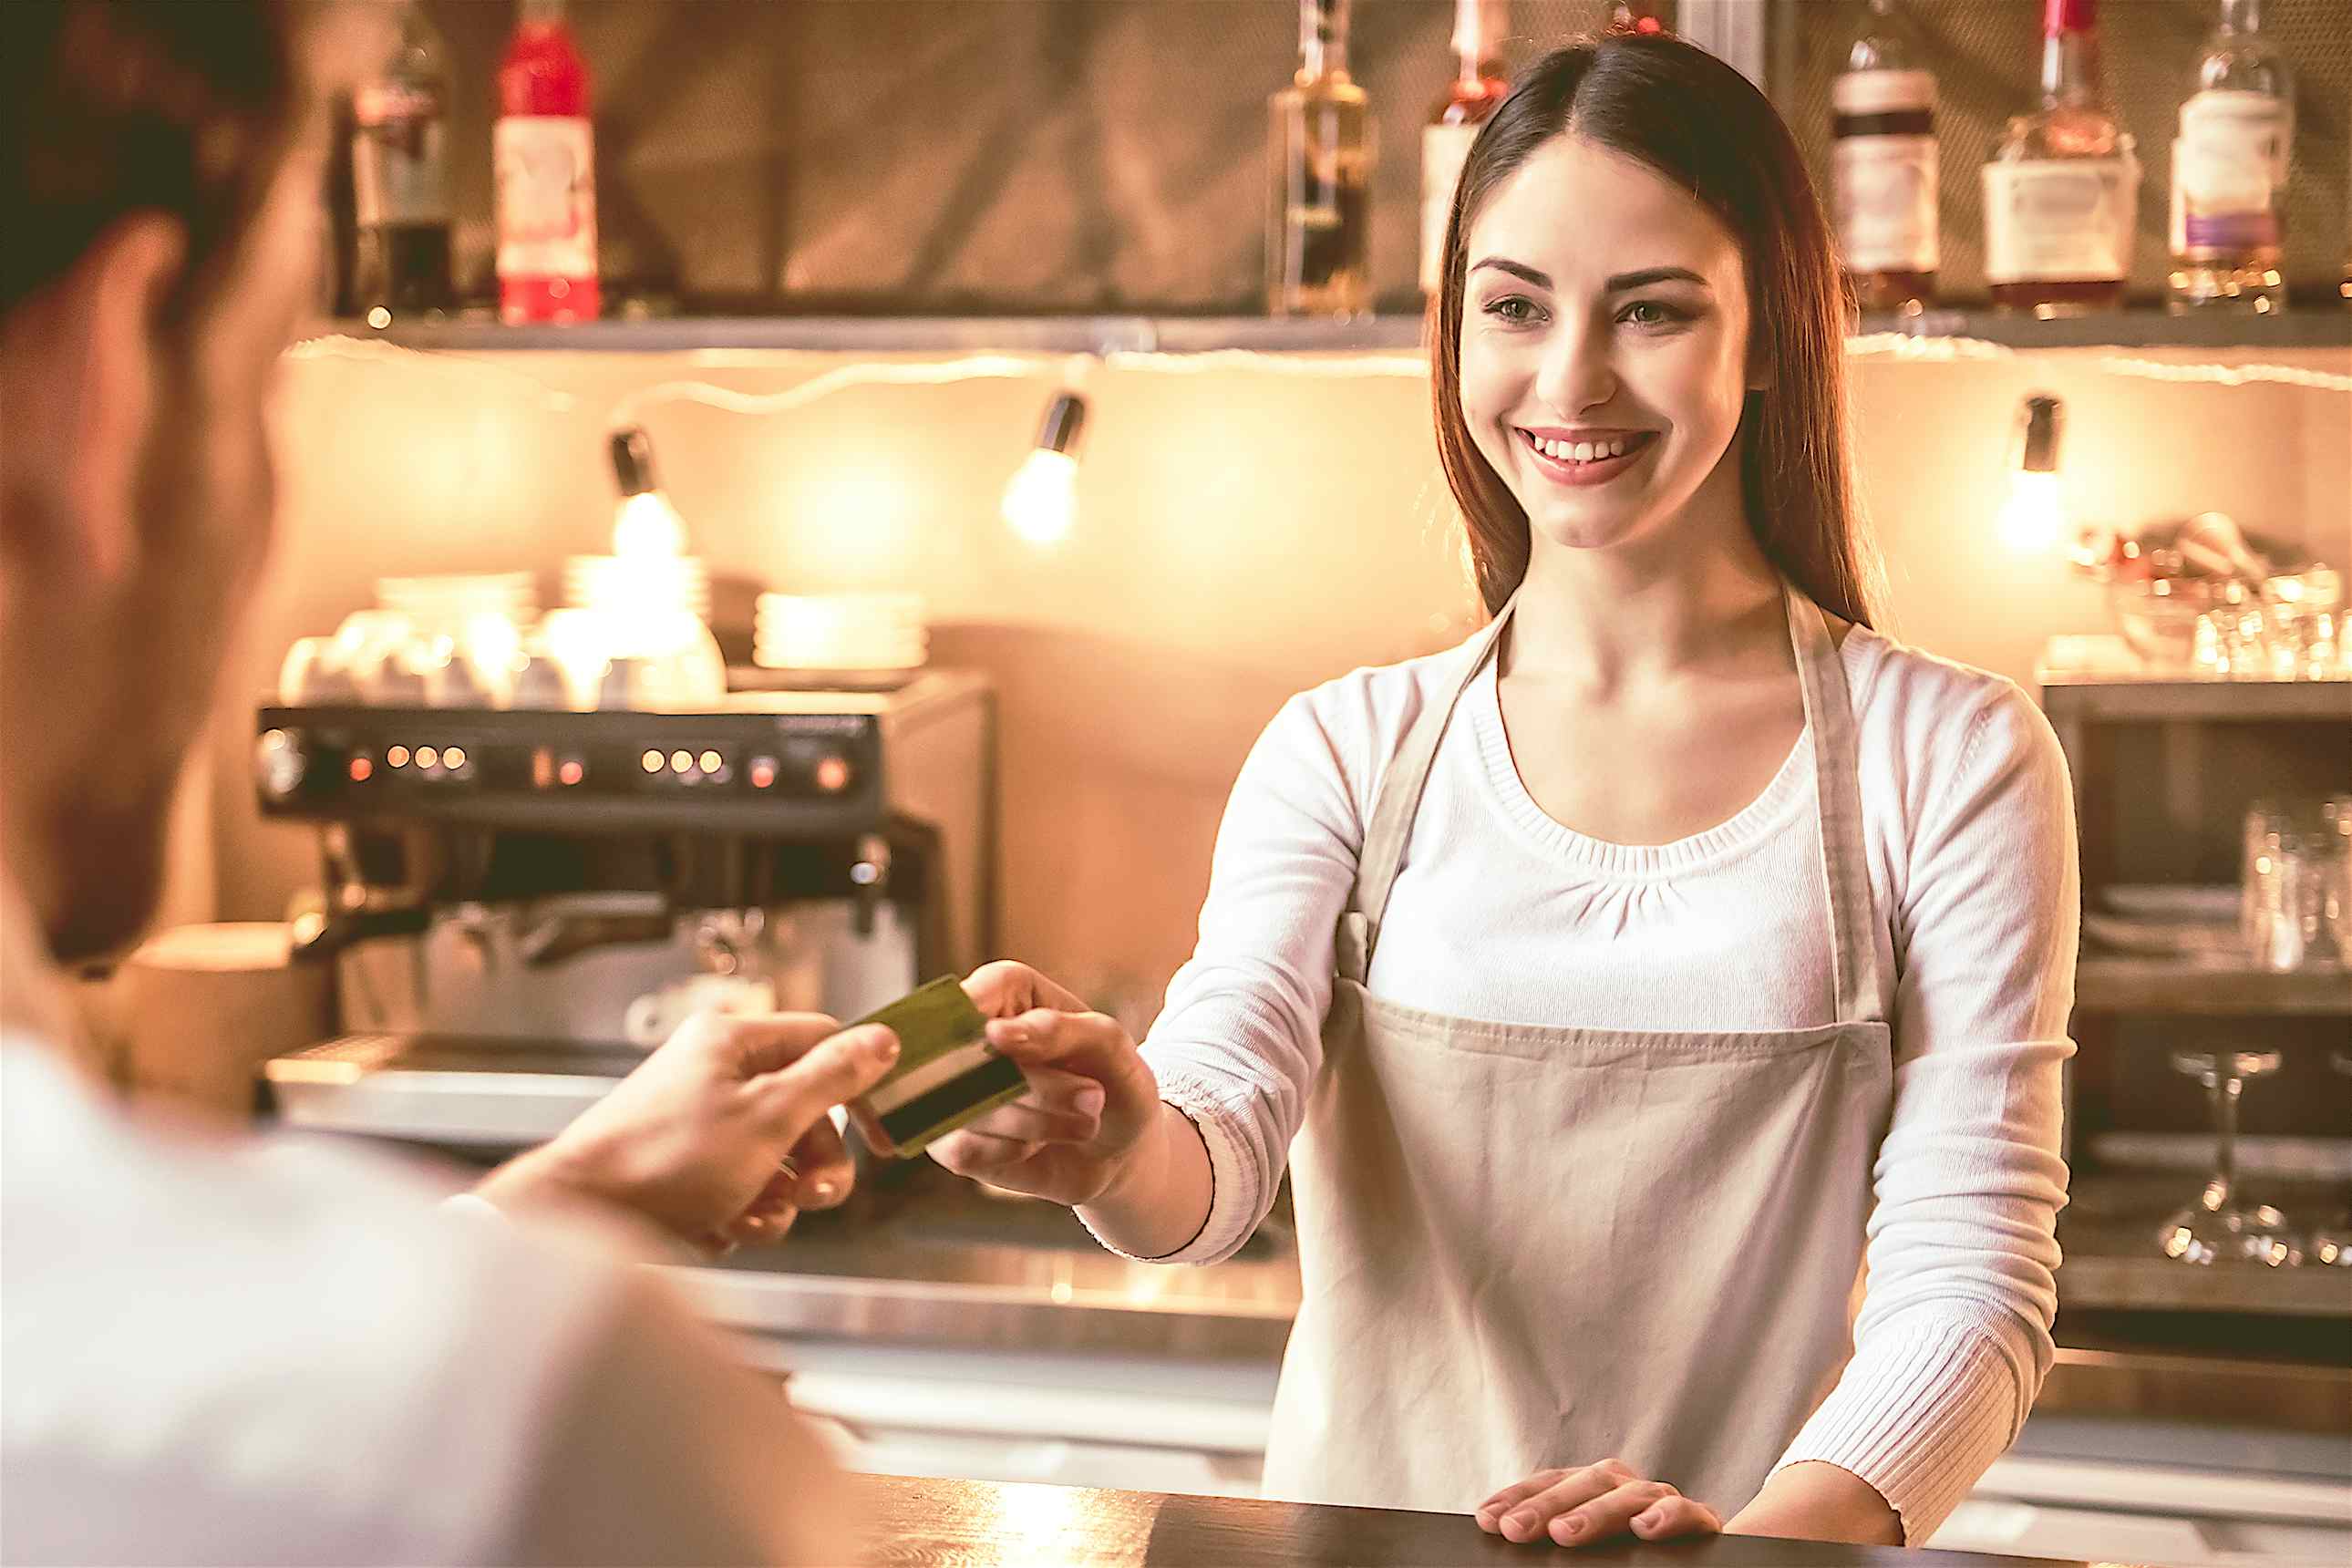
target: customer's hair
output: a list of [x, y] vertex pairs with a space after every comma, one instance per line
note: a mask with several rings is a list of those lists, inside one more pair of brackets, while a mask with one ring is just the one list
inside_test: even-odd
[[294, 0], [0, 0], [0, 217], [9, 231], [0, 248], [0, 316], [66, 275], [108, 228], [132, 214], [155, 213], [177, 220], [187, 232], [187, 264], [168, 308], [184, 315], [219, 288], [299, 124]]
[[1742, 491], [1748, 521], [1767, 558], [1819, 605], [1850, 620], [1871, 625], [1880, 570], [1862, 526], [1851, 473], [1843, 339], [1852, 307], [1823, 210], [1789, 130], [1763, 95], [1733, 67], [1674, 37], [1620, 33], [1556, 50], [1528, 68], [1476, 138], [1460, 175], [1447, 229], [1443, 276], [1431, 322], [1435, 436], [1445, 475], [1464, 515], [1478, 589], [1489, 611], [1498, 610], [1526, 575], [1531, 545], [1527, 514], [1472, 442], [1459, 394], [1468, 230], [1496, 190], [1542, 145], [1570, 134], [1646, 164], [1703, 203], [1739, 242], [1751, 304], [1750, 363], [1769, 372], [1770, 389], [1748, 395], [1743, 418]]

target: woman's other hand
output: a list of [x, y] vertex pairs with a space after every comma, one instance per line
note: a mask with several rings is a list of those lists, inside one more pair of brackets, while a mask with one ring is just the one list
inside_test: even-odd
[[1564, 1545], [1578, 1546], [1630, 1536], [1651, 1541], [1721, 1532], [1721, 1521], [1712, 1510], [1680, 1494], [1671, 1484], [1644, 1479], [1617, 1458], [1579, 1468], [1545, 1469], [1498, 1491], [1479, 1506], [1475, 1517], [1480, 1529], [1519, 1543], [1547, 1540]]
[[975, 1004], [989, 1019], [987, 1039], [993, 1049], [1020, 1067], [1029, 1085], [1024, 1097], [930, 1144], [928, 1152], [946, 1169], [1003, 1189], [1034, 1195], [1074, 1207], [1097, 1201], [1121, 1177], [1161, 1115], [1157, 1082], [1129, 1034], [1113, 1019], [1088, 1008], [1081, 998], [1026, 964], [1001, 961], [976, 971], [962, 984]]

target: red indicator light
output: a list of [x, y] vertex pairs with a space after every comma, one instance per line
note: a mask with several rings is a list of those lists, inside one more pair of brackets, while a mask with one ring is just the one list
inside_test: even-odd
[[754, 788], [764, 790], [772, 786], [777, 777], [777, 765], [772, 758], [756, 758], [750, 763], [749, 772], [750, 781]]
[[374, 770], [373, 762], [365, 756], [353, 756], [348, 763], [348, 774], [352, 783], [364, 783], [372, 777]]
[[558, 776], [562, 784], [571, 786], [579, 784], [584, 776], [583, 764], [576, 759], [566, 759], [559, 766]]
[[817, 787], [824, 793], [838, 793], [846, 787], [849, 782], [850, 771], [847, 763], [838, 756], [828, 756], [818, 763], [813, 774]]

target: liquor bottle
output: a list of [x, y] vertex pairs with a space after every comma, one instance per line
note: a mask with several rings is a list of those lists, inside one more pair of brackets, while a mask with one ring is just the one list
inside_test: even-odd
[[2286, 189], [2294, 125], [2291, 76], [2277, 52], [2260, 36], [2261, 0], [2221, 0], [2219, 21], [2198, 61], [2195, 89], [2182, 105], [2172, 153], [2169, 304], [2175, 314], [2204, 310], [2271, 313], [2285, 308], [2286, 295], [2282, 272]]
[[2120, 306], [2130, 273], [2140, 174], [2133, 142], [2106, 106], [2099, 67], [2095, 0], [2046, 0], [2040, 108], [2011, 119], [1992, 159], [1982, 171], [1986, 216], [1986, 267], [1995, 306], [2047, 318]]
[[593, 321], [600, 313], [595, 195], [589, 77], [564, 15], [563, 0], [523, 0], [521, 19], [499, 71], [499, 116], [493, 130], [500, 316], [508, 323]]
[[1433, 296], [1439, 290], [1446, 230], [1460, 171], [1479, 129], [1499, 106], [1509, 90], [1501, 59], [1501, 45], [1508, 26], [1507, 0], [1456, 0], [1453, 45], [1459, 68], [1444, 97], [1435, 106], [1423, 133], [1420, 284], [1424, 296]]
[[1892, 0], [1872, 0], [1868, 18], [1849, 50], [1847, 68], [1832, 80], [1833, 195], [1841, 255], [1864, 311], [1917, 310], [1933, 300], [1938, 262], [1938, 153], [1933, 127], [1937, 84]]
[[446, 68], [443, 42], [416, 0], [398, 0], [398, 45], [380, 76], [358, 88], [352, 98], [352, 158], [356, 228], [352, 286], [353, 307], [377, 327], [406, 313], [445, 310], [451, 305], [451, 217], [446, 192]]
[[1347, 50], [1349, 0], [1299, 0], [1301, 63], [1292, 84], [1269, 99], [1271, 194], [1267, 243], [1268, 309], [1271, 315], [1356, 315], [1370, 309], [1369, 258], [1370, 185], [1374, 156], [1374, 130], [1366, 93], [1348, 75]]

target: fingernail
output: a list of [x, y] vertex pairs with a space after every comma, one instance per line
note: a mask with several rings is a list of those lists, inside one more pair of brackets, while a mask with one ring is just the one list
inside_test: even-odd
[[1585, 1522], [1581, 1518], [1569, 1517], [1556, 1520], [1553, 1524], [1553, 1531], [1556, 1538], [1563, 1542], [1572, 1539], [1585, 1531]]
[[831, 1180], [821, 1178], [811, 1184], [810, 1192], [812, 1198], [819, 1202], [829, 1202], [835, 1194], [835, 1185]]
[[870, 1030], [865, 1047], [866, 1051], [875, 1061], [886, 1063], [896, 1059], [900, 1051], [900, 1043], [895, 1032], [878, 1026]]
[[1079, 1089], [1074, 1098], [1075, 1108], [1081, 1115], [1099, 1115], [1105, 1105], [1105, 1092], [1098, 1085]]
[[1509, 1527], [1524, 1530], [1533, 1529], [1538, 1522], [1536, 1515], [1531, 1512], [1521, 1511], [1510, 1514], [1505, 1521]]
[[1663, 1522], [1662, 1516], [1653, 1511], [1645, 1511], [1634, 1517], [1632, 1522], [1632, 1527], [1638, 1531], [1647, 1531], [1656, 1528]]

